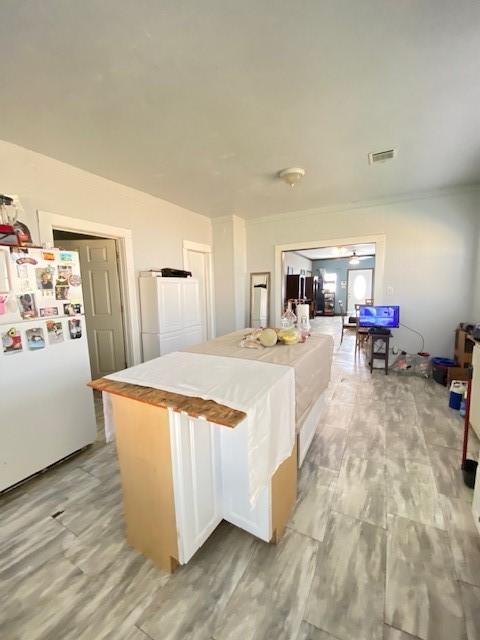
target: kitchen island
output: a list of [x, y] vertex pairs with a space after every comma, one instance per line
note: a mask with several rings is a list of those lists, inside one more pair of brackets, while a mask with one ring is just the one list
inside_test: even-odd
[[[186, 564], [223, 519], [242, 528], [266, 542], [277, 542], [281, 537], [296, 501], [298, 452], [295, 428], [295, 378], [299, 376], [294, 367], [242, 359], [195, 353], [174, 353], [90, 383], [91, 387], [103, 393], [106, 412], [106, 431], [115, 436], [122, 482], [128, 543], [163, 569], [172, 573], [179, 564]], [[318, 351], [321, 341], [296, 346], [295, 360], [305, 360], [308, 351]], [[311, 412], [317, 425], [323, 400], [317, 398]], [[292, 348], [279, 346], [277, 350]]]

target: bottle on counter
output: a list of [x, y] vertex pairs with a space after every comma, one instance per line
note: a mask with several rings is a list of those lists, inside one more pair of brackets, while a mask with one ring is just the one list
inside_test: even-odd
[[287, 307], [286, 311], [282, 314], [280, 323], [282, 329], [287, 329], [291, 328], [295, 326], [297, 321], [297, 318], [292, 308], [292, 300], [288, 300]]

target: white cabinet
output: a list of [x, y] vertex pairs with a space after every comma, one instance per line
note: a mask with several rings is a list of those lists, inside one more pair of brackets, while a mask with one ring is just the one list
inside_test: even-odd
[[142, 329], [142, 340], [144, 361], [175, 351], [200, 343], [204, 334], [199, 293], [199, 285], [197, 280], [193, 278], [167, 278], [148, 276], [140, 276], [140, 294]]
[[249, 497], [248, 454], [248, 431], [246, 420], [234, 429], [222, 427], [200, 418], [193, 418], [184, 413], [180, 413], [169, 410], [169, 421], [178, 551], [180, 564], [185, 564], [203, 544], [223, 519], [240, 527], [267, 542], [272, 538], [271, 499], [271, 485], [265, 487], [257, 498], [255, 505], [251, 505]]
[[200, 327], [202, 322], [200, 300], [199, 293], [199, 285], [197, 280], [188, 279], [183, 283], [182, 290], [182, 302], [183, 328]]
[[177, 528], [177, 540], [180, 564], [186, 564], [196, 551], [206, 540], [222, 520], [223, 516], [222, 503], [222, 490], [219, 464], [220, 430], [218, 426], [201, 419], [195, 419], [183, 413], [179, 413], [169, 410], [170, 437], [172, 456], [172, 467], [175, 501], [175, 512]]
[[183, 283], [173, 282], [168, 279], [161, 279], [157, 278], [156, 296], [157, 304], [158, 332], [166, 334], [177, 331], [181, 331], [183, 327]]

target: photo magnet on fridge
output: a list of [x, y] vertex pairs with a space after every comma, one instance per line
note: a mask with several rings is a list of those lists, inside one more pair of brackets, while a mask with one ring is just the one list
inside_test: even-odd
[[27, 347], [31, 350], [36, 350], [45, 348], [45, 341], [43, 329], [40, 327], [37, 327], [26, 330]]
[[19, 279], [25, 280], [29, 280], [29, 269], [27, 264], [20, 264], [16, 264], [17, 275]]
[[76, 274], [73, 274], [69, 276], [68, 281], [71, 286], [80, 286], [81, 284], [81, 276]]
[[19, 284], [17, 289], [23, 293], [30, 293], [32, 290], [32, 286], [29, 278], [22, 278], [20, 279], [19, 280]]
[[73, 255], [71, 252], [67, 251], [60, 251], [59, 260], [65, 262], [71, 262], [73, 259]]
[[34, 294], [26, 293], [21, 295], [17, 296], [18, 305], [19, 307], [20, 313], [23, 319], [35, 318], [38, 317], [38, 314], [35, 302], [35, 298]]
[[2, 334], [2, 344], [4, 353], [16, 353], [21, 352], [23, 348], [22, 343], [21, 332], [14, 327], [12, 327]]
[[81, 314], [82, 313], [81, 304], [79, 303], [64, 303], [63, 307], [64, 309], [64, 314], [68, 316], [72, 316]]
[[76, 339], [81, 338], [82, 334], [81, 321], [80, 319], [71, 319], [68, 321], [70, 338], [72, 339]]
[[46, 261], [54, 261], [55, 259], [55, 255], [53, 252], [45, 251], [43, 252], [42, 253], [42, 259]]
[[69, 278], [72, 274], [72, 266], [58, 266], [58, 274], [55, 286], [55, 295], [57, 300], [68, 300], [69, 294]]
[[67, 284], [69, 279], [72, 274], [72, 266], [59, 265], [58, 268], [58, 276], [63, 278], [66, 280]]
[[37, 260], [33, 258], [29, 257], [21, 257], [16, 260], [16, 263], [20, 265], [25, 264], [37, 265]]
[[57, 282], [55, 286], [55, 296], [56, 300], [68, 300], [69, 288], [68, 286], [65, 286], [61, 284], [58, 284], [58, 279]]
[[54, 267], [45, 267], [43, 268], [36, 268], [35, 271], [37, 286], [38, 289], [45, 290], [53, 290], [54, 286], [53, 282], [54, 280]]
[[54, 321], [47, 321], [47, 329], [49, 344], [54, 344], [59, 343], [64, 341], [63, 330], [62, 323]]
[[40, 317], [47, 317], [58, 316], [59, 314], [57, 307], [43, 307], [45, 308], [40, 308]]

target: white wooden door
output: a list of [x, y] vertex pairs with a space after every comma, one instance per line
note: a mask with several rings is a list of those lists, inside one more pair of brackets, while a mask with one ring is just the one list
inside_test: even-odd
[[179, 413], [169, 410], [169, 418], [175, 505], [179, 562], [185, 565], [223, 519], [220, 463], [220, 432], [222, 428], [203, 419], [194, 419], [184, 413]]
[[182, 290], [181, 284], [177, 278], [173, 279], [165, 278], [155, 278], [158, 289], [158, 297], [157, 295], [158, 305], [159, 328], [161, 334], [168, 334], [172, 332], [181, 331], [183, 327]]
[[355, 315], [355, 304], [365, 304], [365, 300], [374, 297], [372, 296], [373, 288], [373, 269], [348, 269], [347, 285], [348, 307], [348, 315], [352, 316]]
[[88, 240], [57, 240], [55, 244], [59, 247], [78, 251], [79, 255], [84, 301], [84, 307], [92, 378], [96, 379], [125, 368], [126, 364], [122, 308], [115, 239], [98, 239]]
[[210, 264], [211, 254], [202, 251], [186, 248], [184, 251], [184, 257], [185, 269], [191, 271], [194, 278], [198, 280], [200, 308], [201, 317], [202, 333], [201, 342], [213, 337], [211, 326], [211, 319], [209, 316], [211, 289], [211, 281]]
[[201, 325], [202, 338], [205, 334], [205, 316], [204, 301], [200, 292], [200, 284], [199, 280], [187, 278], [182, 284], [182, 313], [183, 327], [188, 328]]

